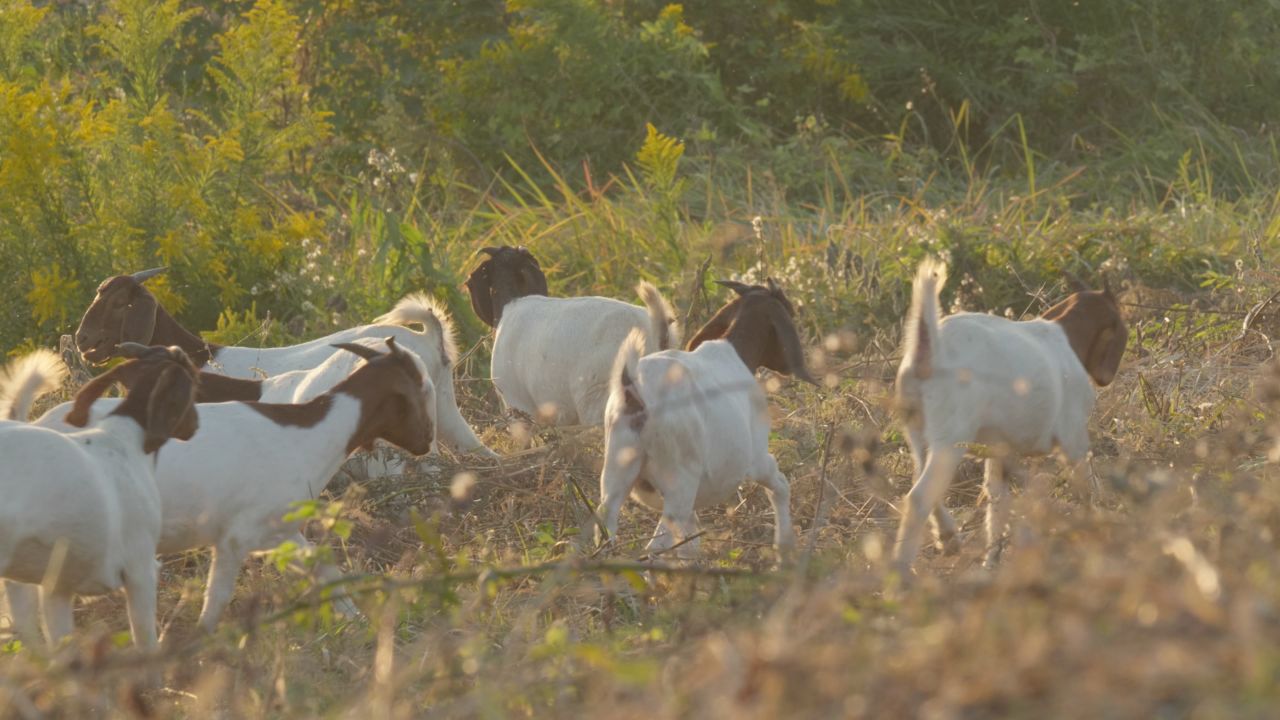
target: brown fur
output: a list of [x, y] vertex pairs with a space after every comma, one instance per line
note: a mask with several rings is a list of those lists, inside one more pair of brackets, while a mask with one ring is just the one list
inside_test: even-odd
[[[146, 345], [174, 345], [182, 348], [197, 366], [202, 366], [215, 356], [220, 346], [208, 343], [184, 328], [166, 311], [158, 303], [155, 298], [134, 275], [120, 275], [109, 278], [100, 284], [94, 300], [86, 310], [75, 335], [76, 345], [86, 360], [92, 363], [101, 363], [117, 355], [116, 348], [122, 342], [134, 342]], [[154, 276], [155, 271], [136, 274], [145, 277]]]
[[1108, 288], [1101, 291], [1083, 291], [1074, 293], [1045, 312], [1042, 319], [1059, 323], [1066, 334], [1070, 344], [1080, 361], [1097, 385], [1106, 386], [1114, 379], [1127, 344], [1128, 331], [1113, 293]]
[[810, 383], [817, 384], [807, 369], [803, 347], [794, 324], [794, 307], [771, 277], [765, 286], [750, 286], [731, 281], [716, 281], [732, 290], [739, 295], [721, 308], [686, 345], [686, 351], [693, 351], [702, 343], [710, 340], [725, 339], [731, 343], [743, 361], [753, 373], [762, 366], [783, 374], [787, 374]]
[[252, 380], [229, 377], [201, 370], [199, 386], [197, 393], [197, 403], [207, 403], [237, 401], [251, 402], [259, 400], [262, 395], [262, 382], [258, 380]]
[[780, 302], [790, 317], [795, 318], [795, 309], [785, 294], [772, 278], [767, 278], [767, 285], [751, 285], [729, 280], [716, 280], [717, 284], [730, 288], [738, 295], [720, 308], [686, 344], [685, 351], [692, 351], [705, 341], [724, 338], [743, 307], [743, 300], [749, 296], [762, 293], [771, 296]]
[[199, 374], [185, 353], [178, 347], [146, 347], [126, 342], [118, 351], [130, 360], [89, 382], [76, 396], [72, 410], [65, 419], [68, 424], [81, 427], [87, 424], [90, 406], [115, 382], [122, 382], [131, 388], [127, 398], [110, 414], [133, 418], [144, 430], [144, 453], [154, 453], [171, 437], [183, 440], [190, 439], [198, 428], [198, 415], [194, 406]]
[[290, 427], [309, 428], [314, 426], [326, 417], [332, 405], [332, 395], [325, 394], [305, 403], [296, 404], [280, 403], [265, 403], [253, 401], [244, 403], [248, 406], [282, 427]]
[[545, 275], [533, 255], [524, 247], [501, 246], [497, 248], [487, 247], [479, 251], [491, 255], [470, 274], [465, 283], [470, 295], [474, 312], [485, 324], [495, 328], [500, 323], [503, 309], [506, 304], [518, 298], [530, 295], [548, 295], [548, 288]]
[[[378, 354], [333, 389], [333, 393], [344, 392], [361, 401], [361, 415], [355, 432], [347, 443], [348, 453], [358, 448], [371, 449], [375, 440], [383, 439], [416, 455], [426, 454], [430, 451], [435, 432], [421, 390], [423, 379], [418, 367], [411, 357], [396, 345], [393, 338], [387, 338], [390, 353]], [[416, 427], [425, 428], [425, 433], [419, 437], [410, 431]], [[355, 346], [367, 351], [371, 349], [358, 345], [350, 347], [344, 344], [339, 347], [354, 351]]]

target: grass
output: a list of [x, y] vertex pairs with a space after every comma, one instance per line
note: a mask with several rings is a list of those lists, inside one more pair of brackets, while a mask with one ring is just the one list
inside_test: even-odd
[[[989, 177], [943, 203], [931, 200], [927, 183], [908, 195], [855, 196], [835, 163], [825, 202], [796, 205], [766, 179], [755, 178], [742, 198], [709, 175], [696, 175], [674, 230], [666, 201], [637, 178], [580, 194], [561, 178], [559, 197], [510, 186], [446, 227], [419, 223], [441, 265], [458, 271], [481, 244], [526, 244], [542, 259], [555, 293], [629, 296], [637, 278], [654, 278], [696, 325], [722, 299], [696, 270], [707, 256], [716, 275], [777, 276], [801, 307], [801, 322], [826, 388], [769, 380], [774, 414], [773, 451], [790, 480], [802, 559], [780, 570], [769, 547], [773, 520], [762, 489], [744, 487], [737, 504], [703, 513], [702, 563], [643, 575], [634, 567], [656, 517], [633, 504], [624, 509], [620, 550], [603, 558], [590, 545], [589, 506], [596, 495], [601, 432], [586, 428], [541, 428], [510, 434], [487, 375], [487, 343], [473, 330], [458, 376], [463, 413], [504, 457], [498, 464], [442, 455], [400, 479], [364, 481], [340, 474], [327, 493], [350, 533], [312, 528], [349, 566], [362, 617], [335, 617], [316, 585], [285, 563], [249, 563], [218, 634], [200, 638], [194, 629], [208, 559], [200, 553], [164, 559], [161, 606], [167, 649], [149, 662], [130, 654], [120, 596], [83, 601], [74, 642], [51, 655], [11, 643], [0, 657], [0, 703], [10, 714], [226, 716], [614, 717], [1266, 717], [1280, 698], [1280, 495], [1270, 458], [1280, 381], [1270, 361], [1279, 324], [1270, 259], [1280, 248], [1275, 197], [1222, 200], [1173, 195], [1128, 210], [1073, 208], [1070, 177], [999, 192]], [[1101, 392], [1091, 427], [1099, 496], [1091, 502], [1073, 496], [1052, 460], [1031, 463], [1043, 489], [1017, 488], [1009, 551], [997, 572], [982, 571], [980, 466], [967, 460], [947, 499], [966, 531], [962, 554], [946, 558], [926, 548], [909, 589], [887, 572], [886, 558], [912, 467], [887, 403], [910, 272], [926, 252], [942, 254], [953, 268], [944, 303], [1016, 316], [1033, 315], [1061, 295], [1064, 268], [1094, 282], [1103, 273], [1119, 289], [1133, 335], [1119, 378]], [[167, 688], [150, 694], [135, 691], [141, 662], [160, 663]]]

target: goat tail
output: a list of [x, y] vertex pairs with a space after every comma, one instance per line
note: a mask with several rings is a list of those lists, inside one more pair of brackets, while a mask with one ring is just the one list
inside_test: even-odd
[[638, 375], [638, 362], [645, 353], [646, 347], [646, 334], [641, 328], [634, 328], [619, 349], [611, 376], [611, 394], [619, 398], [622, 403], [624, 414], [637, 415], [645, 411], [645, 403], [636, 382]]
[[405, 326], [419, 324], [423, 326], [423, 334], [434, 331], [440, 336], [443, 356], [449, 366], [458, 362], [459, 354], [456, 339], [456, 331], [450, 314], [442, 305], [425, 292], [409, 293], [398, 301], [391, 311], [374, 319], [374, 324], [391, 324]]
[[941, 316], [938, 299], [939, 294], [947, 279], [947, 267], [941, 260], [930, 257], [923, 260], [917, 271], [913, 286], [912, 302], [904, 332], [904, 365], [909, 365], [915, 377], [925, 380], [933, 375], [935, 350]]
[[642, 281], [637, 285], [636, 290], [646, 308], [650, 323], [650, 330], [645, 348], [645, 354], [671, 349], [679, 349], [681, 342], [681, 329], [672, 307], [655, 286], [646, 281]]
[[0, 370], [0, 418], [26, 422], [36, 399], [42, 395], [58, 388], [68, 376], [68, 368], [56, 353], [43, 349], [37, 349]]

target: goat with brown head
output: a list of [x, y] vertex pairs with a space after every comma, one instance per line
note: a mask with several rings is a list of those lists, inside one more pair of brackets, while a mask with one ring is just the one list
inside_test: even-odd
[[1080, 289], [1047, 310], [1040, 319], [1056, 322], [1062, 327], [1074, 352], [1094, 382], [1102, 388], [1110, 384], [1116, 375], [1127, 344], [1128, 330], [1119, 309], [1118, 301], [1106, 281], [1103, 290], [1088, 290], [1076, 279], [1072, 284]]
[[779, 373], [793, 376], [806, 382], [817, 384], [807, 368], [803, 347], [794, 323], [795, 309], [781, 288], [772, 278], [768, 278], [765, 285], [747, 285], [736, 281], [720, 280], [716, 282], [733, 290], [737, 296], [723, 306], [698, 332], [686, 345], [686, 351], [693, 351], [703, 342], [720, 339], [728, 340], [735, 348], [745, 364], [753, 373], [762, 366]]
[[548, 287], [545, 275], [533, 255], [524, 247], [501, 246], [483, 248], [479, 251], [490, 256], [470, 274], [465, 284], [470, 292], [473, 309], [478, 317], [491, 327], [496, 328], [501, 321], [503, 309], [509, 302], [530, 295], [548, 295]]
[[143, 285], [145, 281], [165, 272], [167, 268], [159, 267], [128, 275], [113, 276], [100, 284], [94, 299], [85, 312], [75, 334], [75, 342], [85, 360], [96, 365], [118, 355], [116, 348], [122, 343], [131, 342], [146, 345], [178, 345], [198, 364], [203, 365], [216, 352], [217, 346], [208, 344], [182, 327], [161, 307], [156, 299]]
[[154, 453], [170, 439], [189, 440], [199, 427], [195, 401], [199, 374], [184, 351], [179, 347], [147, 346], [126, 341], [118, 346], [118, 353], [128, 360], [85, 385], [77, 395], [65, 422], [73, 426], [82, 427], [88, 423], [91, 406], [116, 381], [129, 388], [129, 395], [111, 414], [133, 418], [144, 431], [144, 453]]
[[362, 400], [361, 416], [356, 430], [348, 444], [348, 452], [359, 448], [370, 450], [377, 439], [383, 439], [416, 455], [422, 455], [431, 451], [435, 436], [435, 427], [422, 390], [424, 378], [417, 362], [396, 344], [395, 339], [389, 336], [386, 340], [389, 352], [381, 353], [367, 346], [351, 343], [334, 344], [339, 348], [353, 353], [365, 359], [367, 364], [358, 369], [347, 379], [334, 388], [334, 392], [345, 392]]

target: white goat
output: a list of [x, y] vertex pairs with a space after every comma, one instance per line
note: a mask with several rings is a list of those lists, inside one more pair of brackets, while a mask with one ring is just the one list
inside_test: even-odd
[[1087, 424], [1096, 397], [1090, 379], [1101, 387], [1112, 382], [1127, 343], [1127, 330], [1111, 290], [1076, 292], [1034, 320], [1016, 322], [988, 314], [960, 313], [941, 319], [937, 298], [946, 278], [946, 266], [929, 258], [918, 269], [904, 335], [904, 356], [897, 375], [896, 394], [918, 478], [908, 494], [893, 558], [905, 578], [922, 542], [925, 518], [933, 514], [939, 540], [949, 552], [957, 549], [956, 526], [944, 504], [945, 493], [964, 454], [962, 444], [975, 442], [999, 447], [1007, 457], [986, 459], [988, 567], [998, 562], [1006, 527], [1008, 494], [1003, 472], [1018, 469], [1012, 456], [1050, 453], [1057, 447], [1072, 464], [1084, 460], [1090, 447]]
[[474, 270], [467, 281], [476, 314], [496, 331], [491, 366], [492, 381], [508, 407], [555, 425], [601, 425], [609, 392], [609, 373], [619, 347], [632, 329], [643, 329], [647, 352], [679, 347], [679, 328], [672, 309], [655, 287], [644, 281], [636, 287], [645, 308], [604, 297], [546, 298], [547, 282], [537, 262], [526, 249], [507, 247], [481, 249], [491, 256]]
[[[199, 426], [194, 405], [196, 370], [180, 348], [149, 348], [127, 342], [119, 350], [128, 360], [84, 387], [77, 397], [77, 404], [91, 404], [114, 380], [128, 378], [135, 389], [85, 429], [68, 433], [11, 421], [0, 423], [0, 498], [0, 576], [27, 585], [10, 604], [17, 627], [33, 628], [35, 619], [20, 615], [35, 612], [34, 585], [41, 586], [46, 633], [53, 644], [73, 631], [72, 596], [102, 594], [124, 586], [134, 643], [147, 650], [156, 648], [156, 541], [160, 535], [161, 509], [150, 457], [171, 438], [189, 439]], [[19, 407], [29, 407], [34, 394], [57, 376], [42, 358], [12, 377], [5, 394]]]
[[682, 557], [696, 552], [696, 509], [725, 502], [745, 480], [764, 485], [776, 515], [775, 542], [784, 553], [793, 543], [789, 506], [789, 485], [769, 450], [770, 421], [766, 398], [753, 373], [762, 366], [812, 382], [787, 299], [772, 282], [768, 288], [737, 285], [733, 288], [742, 293], [698, 333], [698, 347], [691, 351], [669, 350], [641, 357], [647, 347], [641, 331], [633, 331], [617, 355], [605, 417], [605, 452], [596, 540], [615, 536], [620, 509], [627, 495], [663, 514], [648, 549], [653, 556], [684, 540], [676, 552]]
[[[458, 410], [452, 372], [458, 358], [454, 327], [449, 314], [425, 293], [405, 295], [389, 313], [375, 319], [374, 323], [340, 331], [310, 342], [280, 348], [260, 348], [225, 346], [209, 343], [182, 327], [141, 283], [165, 270], [159, 268], [106, 279], [99, 287], [76, 332], [76, 344], [86, 360], [96, 363], [110, 359], [118, 342], [131, 341], [146, 344], [171, 344], [184, 348], [200, 369], [235, 378], [262, 379], [298, 370], [311, 370], [336, 354], [334, 345], [369, 338], [380, 340], [391, 335], [405, 349], [415, 352], [425, 363], [435, 387], [441, 439], [458, 450], [496, 457], [479, 439]], [[342, 360], [321, 376], [313, 376], [301, 397], [282, 390], [270, 396], [270, 402], [297, 402], [310, 399], [347, 377], [355, 360], [341, 352]], [[201, 402], [259, 398], [239, 396], [215, 396], [213, 384], [201, 395]], [[422, 325], [421, 333], [405, 325]]]
[[[385, 354], [359, 344], [345, 344], [341, 347], [368, 361], [327, 392], [305, 404], [271, 404], [252, 402], [230, 402], [199, 405], [201, 428], [199, 442], [172, 444], [159, 458], [155, 472], [163, 518], [154, 550], [166, 554], [213, 546], [213, 556], [199, 625], [211, 632], [233, 594], [239, 570], [248, 554], [272, 549], [287, 539], [309, 548], [297, 522], [283, 521], [293, 503], [317, 497], [348, 454], [381, 438], [415, 454], [429, 453], [434, 437], [433, 407], [429, 401], [432, 380], [420, 358], [397, 347], [393, 338], [386, 339], [390, 352]], [[33, 424], [65, 431], [72, 404], [63, 404], [49, 411]], [[110, 412], [118, 400], [99, 400], [92, 405], [91, 417]], [[334, 578], [335, 568], [323, 567], [321, 577]], [[16, 604], [26, 606], [30, 601], [20, 597]], [[9, 586], [12, 604], [16, 588]]]

